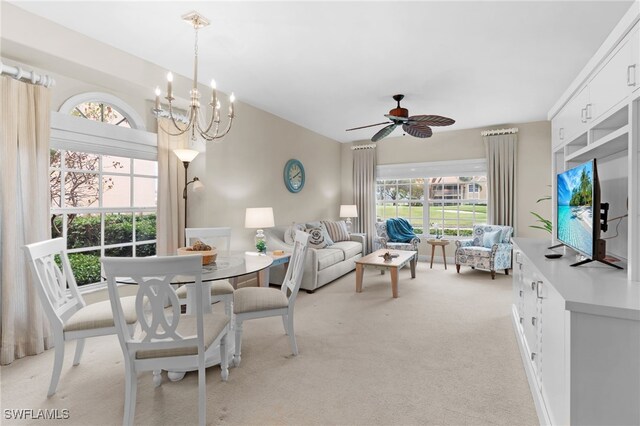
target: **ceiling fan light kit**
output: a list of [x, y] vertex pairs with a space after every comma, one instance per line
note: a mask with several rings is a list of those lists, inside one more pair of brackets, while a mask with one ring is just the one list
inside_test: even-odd
[[387, 125], [376, 133], [370, 140], [376, 142], [382, 139], [392, 133], [398, 125], [402, 125], [403, 130], [410, 135], [419, 138], [426, 138], [431, 137], [433, 133], [430, 126], [448, 126], [454, 124], [456, 121], [450, 118], [436, 115], [423, 115], [409, 116], [409, 110], [401, 107], [400, 102], [405, 96], [401, 94], [393, 95], [393, 98], [397, 103], [397, 107], [391, 110], [385, 116], [391, 121], [391, 125], [387, 122], [380, 123], [347, 129], [347, 131], [355, 130], [387, 124]]

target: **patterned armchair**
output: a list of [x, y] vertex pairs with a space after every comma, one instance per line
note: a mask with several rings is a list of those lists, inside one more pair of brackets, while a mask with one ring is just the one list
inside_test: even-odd
[[496, 270], [504, 270], [507, 276], [512, 266], [511, 258], [512, 248], [510, 241], [513, 232], [513, 228], [509, 226], [483, 225], [474, 225], [473, 230], [473, 238], [456, 240], [456, 245], [455, 260], [457, 272], [459, 273], [461, 264], [474, 268], [489, 270], [493, 279], [495, 279]]
[[418, 244], [421, 240], [417, 237], [413, 238], [410, 242], [406, 243], [402, 242], [394, 242], [389, 240], [386, 221], [377, 221], [375, 225], [376, 234], [373, 238], [373, 251], [384, 248], [384, 249], [403, 250], [418, 251]]

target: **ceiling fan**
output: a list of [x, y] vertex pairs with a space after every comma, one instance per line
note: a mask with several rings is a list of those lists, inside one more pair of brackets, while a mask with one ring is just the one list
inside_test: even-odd
[[408, 109], [400, 107], [400, 102], [405, 96], [401, 94], [393, 95], [393, 98], [397, 103], [397, 107], [391, 110], [385, 115], [392, 123], [385, 122], [364, 126], [348, 129], [345, 131], [349, 131], [389, 124], [377, 132], [370, 140], [376, 142], [391, 134], [398, 125], [402, 125], [403, 130], [412, 136], [420, 138], [427, 138], [432, 136], [432, 130], [430, 126], [448, 126], [454, 124], [455, 120], [446, 117], [435, 115], [421, 115], [409, 116]]

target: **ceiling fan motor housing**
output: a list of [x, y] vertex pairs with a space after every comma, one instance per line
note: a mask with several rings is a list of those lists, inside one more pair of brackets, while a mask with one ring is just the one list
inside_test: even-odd
[[408, 118], [409, 114], [408, 109], [399, 107], [397, 108], [395, 108], [389, 111], [389, 115], [396, 116], [394, 117], [399, 117]]

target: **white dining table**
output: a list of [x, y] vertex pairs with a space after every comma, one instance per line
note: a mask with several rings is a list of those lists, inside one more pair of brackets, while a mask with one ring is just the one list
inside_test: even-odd
[[[202, 285], [209, 286], [212, 281], [228, 279], [232, 280], [246, 275], [258, 273], [270, 267], [274, 258], [254, 252], [229, 251], [218, 255], [214, 263], [207, 265], [203, 265], [202, 276]], [[196, 294], [193, 276], [175, 276], [171, 284], [187, 286], [187, 314], [195, 313]], [[217, 365], [221, 363], [219, 346], [208, 348], [205, 357], [205, 367]], [[228, 359], [231, 360], [235, 349], [235, 321], [232, 313], [230, 331], [227, 337], [227, 349]], [[167, 375], [171, 381], [180, 381], [187, 372], [197, 370], [197, 365], [169, 370]], [[211, 291], [203, 291], [203, 313], [211, 312]], [[118, 281], [124, 284], [133, 284], [128, 280]]]

